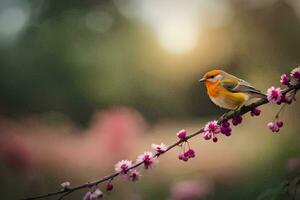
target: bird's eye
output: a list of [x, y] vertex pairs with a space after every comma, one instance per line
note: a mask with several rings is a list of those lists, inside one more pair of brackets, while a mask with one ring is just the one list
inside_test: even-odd
[[216, 75], [211, 75], [210, 78], [214, 78], [215, 76]]

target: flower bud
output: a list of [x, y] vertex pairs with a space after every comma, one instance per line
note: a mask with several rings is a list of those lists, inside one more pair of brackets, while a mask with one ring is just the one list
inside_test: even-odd
[[186, 137], [187, 131], [183, 129], [181, 130], [177, 133], [177, 137], [181, 140], [184, 140]]

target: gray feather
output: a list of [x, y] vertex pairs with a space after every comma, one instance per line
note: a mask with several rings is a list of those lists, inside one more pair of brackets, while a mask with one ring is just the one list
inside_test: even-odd
[[238, 92], [243, 92], [252, 94], [256, 97], [263, 98], [267, 95], [264, 94], [260, 91], [256, 89], [249, 83], [241, 79], [239, 79], [236, 83], [229, 81], [223, 80], [221, 83], [222, 86], [231, 92], [237, 93]]

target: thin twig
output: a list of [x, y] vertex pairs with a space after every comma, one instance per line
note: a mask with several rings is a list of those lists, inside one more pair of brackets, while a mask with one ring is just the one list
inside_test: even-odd
[[[120, 172], [116, 172], [104, 177], [97, 180], [73, 187], [68, 188], [67, 190], [62, 190], [42, 195], [21, 199], [24, 200], [30, 200], [39, 199], [62, 194], [62, 196], [58, 199], [61, 199], [73, 192], [82, 189], [91, 187], [110, 180], [120, 175]], [[246, 106], [244, 106], [239, 110], [235, 112], [230, 112], [226, 113], [219, 118], [218, 122], [220, 122], [224, 119], [232, 119], [234, 116], [239, 115], [243, 115], [247, 113], [257, 107], [266, 104], [270, 102], [265, 98], [262, 98], [256, 102]], [[180, 145], [184, 142], [204, 132], [204, 128], [202, 126], [202, 128], [195, 132], [187, 136], [184, 140], [180, 140], [171, 145], [167, 148], [165, 152], [161, 153], [156, 153], [154, 156], [155, 158], [164, 154], [175, 147]], [[283, 96], [284, 95], [292, 91], [296, 93], [300, 88], [300, 82], [296, 85], [290, 86], [290, 87], [282, 91]], [[138, 167], [144, 163], [145, 162], [141, 161], [131, 166], [127, 171]]]
[[72, 191], [68, 191], [68, 192], [63, 194], [63, 195], [60, 196], [58, 200], [62, 200], [63, 198], [71, 193], [72, 193]]

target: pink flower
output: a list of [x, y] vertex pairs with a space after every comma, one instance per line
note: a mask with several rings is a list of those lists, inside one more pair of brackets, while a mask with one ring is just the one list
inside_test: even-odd
[[276, 123], [279, 128], [282, 128], [283, 126], [283, 121], [281, 120], [277, 120]]
[[97, 188], [93, 186], [85, 195], [83, 199], [84, 200], [97, 200], [103, 197], [103, 194], [100, 189]]
[[134, 170], [130, 170], [127, 177], [129, 181], [135, 182], [139, 180], [141, 176], [141, 175], [137, 170], [133, 169]]
[[300, 66], [296, 68], [291, 71], [291, 77], [298, 80], [299, 82], [300, 78]]
[[255, 109], [252, 109], [250, 115], [253, 116], [259, 116], [261, 112], [261, 110], [257, 108], [253, 108]]
[[195, 151], [192, 149], [191, 149], [187, 150], [187, 151], [183, 153], [185, 157], [192, 158], [196, 157], [195, 156]]
[[108, 191], [112, 191], [113, 189], [113, 184], [109, 182], [106, 186], [106, 190]]
[[222, 125], [221, 129], [221, 133], [227, 136], [230, 136], [232, 131], [233, 130], [229, 127], [223, 127]]
[[62, 188], [66, 190], [67, 188], [68, 190], [70, 186], [70, 182], [66, 181], [66, 182], [61, 183]]
[[196, 180], [189, 180], [187, 181], [183, 181], [175, 183], [175, 184], [171, 189], [171, 195], [170, 200], [187, 200], [206, 199], [212, 199], [211, 196], [214, 192], [214, 183], [208, 180], [200, 180], [202, 181]]
[[184, 140], [186, 137], [187, 131], [184, 129], [180, 130], [177, 134], [177, 136], [180, 140]]
[[267, 91], [267, 98], [269, 102], [276, 103], [280, 103], [282, 98], [282, 93], [280, 88], [276, 88], [272, 86], [273, 87], [270, 87]]
[[157, 162], [156, 158], [155, 160], [152, 152], [145, 152], [141, 155], [139, 155], [136, 161], [137, 163], [142, 162], [143, 162], [145, 170], [146, 169], [148, 169], [153, 167]]
[[181, 153], [178, 157], [178, 159], [186, 162], [187, 160], [188, 162], [189, 157], [188, 157], [183, 153]]
[[182, 153], [178, 156], [178, 159], [183, 161], [187, 161], [191, 158], [193, 158], [197, 155], [195, 155], [195, 151], [192, 149], [188, 149], [188, 150]]
[[279, 127], [275, 124], [277, 123], [271, 122], [270, 121], [267, 125], [269, 129], [273, 132], [279, 132]]
[[281, 84], [289, 86], [290, 84], [290, 77], [286, 74], [282, 74], [280, 78], [280, 82]]
[[227, 119], [226, 119], [222, 121], [221, 126], [226, 128], [230, 127], [230, 124]]
[[132, 161], [124, 160], [122, 160], [118, 162], [115, 166], [115, 170], [116, 172], [120, 172], [122, 174], [126, 174], [128, 170], [132, 165]]
[[273, 132], [278, 132], [281, 130], [279, 129], [283, 127], [283, 121], [281, 120], [276, 119], [274, 122], [269, 122], [268, 125], [267, 125], [269, 129]]
[[161, 145], [157, 144], [152, 144], [152, 148], [156, 150], [156, 152], [160, 154], [165, 152], [167, 150], [167, 146], [163, 143], [159, 144]]
[[280, 103], [284, 103], [291, 104], [293, 100], [293, 97], [291, 96], [287, 96], [287, 94], [284, 95], [283, 94], [280, 102]]
[[232, 119], [232, 124], [235, 126], [239, 125], [240, 124], [241, 124], [243, 119], [241, 115], [235, 115]]
[[220, 131], [220, 126], [219, 126], [217, 121], [215, 120], [216, 121], [211, 121], [206, 124], [204, 128], [204, 139], [208, 140], [212, 138], [213, 138], [214, 143], [215, 142], [217, 142], [218, 138], [217, 140], [216, 133], [217, 135]]
[[225, 120], [223, 120], [221, 124], [220, 132], [225, 135], [228, 136], [230, 136], [232, 131], [231, 127], [230, 129], [230, 124], [227, 119]]

